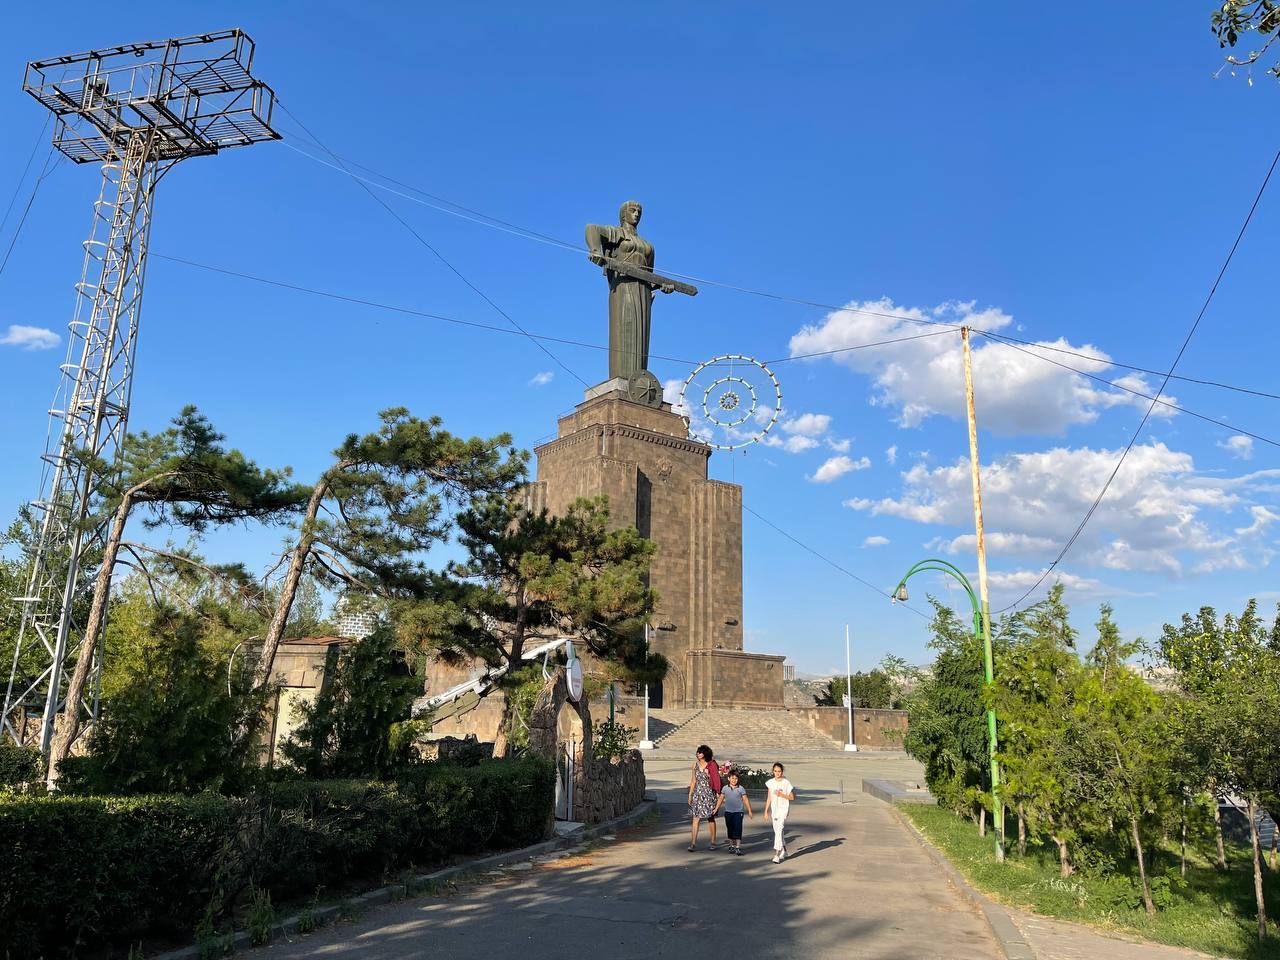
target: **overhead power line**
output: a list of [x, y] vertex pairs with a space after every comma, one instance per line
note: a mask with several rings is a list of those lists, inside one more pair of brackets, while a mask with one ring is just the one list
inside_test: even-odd
[[[290, 143], [284, 145], [306, 159], [351, 177], [368, 187], [373, 187], [449, 215], [581, 256], [585, 254], [582, 246], [493, 216], [438, 195], [351, 160], [338, 156], [308, 134], [304, 137], [327, 152], [337, 163], [316, 156]], [[752, 296], [829, 311], [837, 311], [958, 331], [961, 325], [950, 321], [831, 303], [786, 295], [674, 270], [666, 269], [669, 276]], [[997, 337], [1040, 350], [1050, 351], [1135, 372], [1164, 377], [1166, 372], [1112, 359], [1103, 360], [1094, 355], [1041, 342], [1029, 341], [966, 324], [975, 333], [990, 337]], [[1208, 379], [1173, 374], [1172, 380], [1217, 388], [1263, 398], [1280, 400], [1280, 394]], [[799, 359], [825, 356], [837, 351], [824, 351], [788, 359]], [[365, 171], [369, 177], [352, 173], [351, 167]]]
[[[278, 106], [306, 132], [309, 137], [337, 161], [343, 172], [353, 179], [371, 198], [399, 223], [425, 248], [429, 251], [460, 280], [522, 334], [528, 337], [527, 331], [480, 288], [468, 278], [432, 244], [384, 200], [373, 191], [365, 180], [343, 167], [341, 159], [324, 145], [285, 105], [277, 100]], [[586, 387], [591, 385], [566, 364], [542, 342], [534, 338], [528, 338], [556, 364]]]
[[8, 224], [9, 217], [25, 182], [29, 170], [40, 147], [44, 144], [47, 130], [52, 121], [53, 115], [47, 114], [16, 183], [12, 194], [3, 214], [0, 218], [0, 235]]
[[1033, 585], [1017, 601], [996, 612], [1001, 613], [1020, 605], [1037, 589], [1064, 558], [1083, 532], [1097, 510], [1154, 410], [1213, 300], [1217, 290], [1233, 259], [1260, 203], [1280, 159], [1280, 151], [1277, 150], [1230, 249], [1195, 319], [1183, 340], [1174, 359], [1131, 438], [1104, 484], [1078, 524], [1057, 555]]
[[[51, 144], [40, 173], [32, 187], [29, 197], [19, 218], [3, 258], [0, 262], [0, 275], [4, 272], [22, 232], [40, 189], [41, 185], [56, 167], [61, 154], [54, 156], [54, 145]], [[9, 217], [6, 211], [5, 220]], [[25, 169], [23, 176], [25, 178]]]
[[1163, 398], [1116, 382], [1036, 353], [1032, 350], [1020, 346], [997, 334], [984, 334], [987, 338], [1003, 346], [1010, 348], [1124, 392], [1203, 421], [1223, 428], [1233, 433], [1244, 435], [1270, 445], [1280, 447], [1280, 442], [1232, 424], [1227, 421], [1205, 415]]
[[[785, 538], [838, 571], [888, 600], [894, 599], [890, 593], [851, 571], [781, 528], [744, 503], [742, 508]], [[905, 608], [929, 621], [928, 615], [904, 603]]]
[[[243, 280], [354, 305], [491, 332], [607, 352], [610, 348], [606, 345], [568, 338], [517, 330], [508, 327], [460, 318], [403, 306], [273, 278], [265, 277], [176, 256], [152, 252], [151, 257]], [[846, 353], [918, 340], [924, 337], [941, 336], [949, 331], [938, 331], [927, 334], [919, 334], [851, 345], [827, 353]], [[701, 361], [652, 353], [651, 358], [694, 367]], [[802, 357], [793, 357], [769, 362], [779, 363]]]

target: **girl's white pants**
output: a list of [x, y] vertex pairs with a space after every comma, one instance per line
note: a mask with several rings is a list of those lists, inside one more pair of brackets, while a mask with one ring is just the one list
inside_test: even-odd
[[783, 836], [786, 816], [780, 817], [773, 816], [772, 822], [774, 833], [774, 841], [773, 850], [780, 851], [784, 849], [784, 841]]

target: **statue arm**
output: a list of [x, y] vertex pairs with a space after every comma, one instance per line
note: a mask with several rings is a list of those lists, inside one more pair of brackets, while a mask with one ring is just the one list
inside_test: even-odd
[[605, 246], [613, 247], [616, 243], [615, 233], [617, 229], [606, 225], [588, 224], [585, 229], [585, 235], [589, 259], [598, 264], [603, 265], [604, 257], [608, 255]]

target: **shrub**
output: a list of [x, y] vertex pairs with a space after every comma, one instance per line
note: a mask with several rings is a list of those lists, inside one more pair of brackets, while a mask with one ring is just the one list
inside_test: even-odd
[[0, 741], [0, 786], [20, 786], [42, 779], [42, 759], [38, 749], [31, 747], [20, 747], [10, 741]]
[[629, 754], [639, 732], [638, 728], [632, 728], [613, 720], [606, 720], [597, 727], [593, 752], [596, 759], [609, 760], [620, 758]]
[[252, 889], [260, 915], [266, 905], [307, 899], [319, 885], [351, 880], [379, 881], [397, 869], [432, 866], [458, 855], [525, 845], [543, 839], [553, 798], [554, 769], [534, 757], [515, 761], [492, 761], [467, 769], [425, 764], [399, 783], [359, 781], [286, 781], [264, 785], [259, 792], [238, 799], [210, 794], [127, 797], [20, 796], [0, 801], [0, 849], [6, 850], [6, 869], [0, 873], [0, 926], [12, 956], [63, 957], [114, 944], [190, 937], [199, 924], [204, 942], [217, 943], [216, 921], [244, 903]]

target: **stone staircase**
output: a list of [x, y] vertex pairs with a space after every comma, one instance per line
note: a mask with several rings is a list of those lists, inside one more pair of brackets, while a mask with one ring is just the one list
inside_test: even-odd
[[783, 710], [756, 710], [705, 709], [701, 710], [656, 710], [650, 712], [651, 730], [655, 729], [654, 720], [672, 725], [660, 737], [655, 734], [655, 742], [663, 757], [685, 753], [691, 757], [698, 746], [704, 744], [710, 745], [718, 757], [732, 759], [726, 751], [783, 757], [798, 753], [831, 752], [841, 750], [843, 745], [812, 729], [807, 722]]
[[649, 713], [650, 727], [650, 736], [657, 747], [704, 711], [698, 709], [667, 709], [657, 710], [651, 709]]

